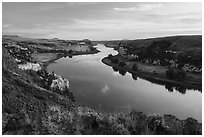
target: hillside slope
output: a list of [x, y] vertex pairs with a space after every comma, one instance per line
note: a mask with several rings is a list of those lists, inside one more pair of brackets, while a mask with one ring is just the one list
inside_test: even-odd
[[200, 35], [193, 35], [191, 36], [173, 36], [163, 37], [153, 38], [143, 39], [129, 40], [125, 40], [111, 41], [106, 43], [107, 47], [108, 46], [110, 42], [110, 45], [114, 45], [112, 44], [119, 46], [121, 44], [126, 47], [136, 48], [142, 47], [145, 48], [151, 45], [152, 42], [157, 41], [162, 41], [160, 40], [167, 41], [168, 41], [172, 44], [169, 47], [169, 49], [174, 50], [183, 51], [181, 50], [186, 50], [192, 48], [202, 48], [202, 36]]

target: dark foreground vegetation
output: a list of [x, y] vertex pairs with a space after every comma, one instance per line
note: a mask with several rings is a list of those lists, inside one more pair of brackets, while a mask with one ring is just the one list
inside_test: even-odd
[[[185, 120], [179, 120], [174, 116], [169, 114], [161, 115], [149, 115], [133, 110], [131, 112], [123, 113], [99, 113], [75, 101], [74, 96], [71, 90], [67, 88], [64, 90], [57, 90], [50, 87], [51, 83], [57, 78], [53, 71], [52, 75], [44, 69], [35, 71], [33, 70], [25, 70], [19, 69], [18, 65], [22, 63], [34, 62], [32, 56], [25, 56], [25, 54], [18, 54], [19, 58], [10, 52], [13, 51], [3, 45], [2, 50], [2, 134], [12, 135], [23, 134], [23, 135], [56, 134], [62, 135], [67, 134], [86, 134], [90, 135], [95, 134], [113, 135], [120, 134], [189, 134], [202, 134], [202, 124], [192, 118], [188, 118]], [[33, 52], [29, 49], [27, 50], [32, 53]], [[121, 63], [122, 67], [125, 64]], [[24, 58], [24, 56], [30, 59]], [[35, 63], [39, 63], [37, 60]], [[134, 69], [136, 69], [135, 65]]]

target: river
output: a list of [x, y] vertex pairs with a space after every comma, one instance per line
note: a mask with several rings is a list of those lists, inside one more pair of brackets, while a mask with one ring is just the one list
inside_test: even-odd
[[106, 65], [101, 62], [101, 59], [111, 54], [116, 55], [118, 52], [110, 48], [106, 48], [103, 44], [98, 44], [96, 47], [100, 52], [96, 54], [84, 55], [75, 56], [71, 58], [67, 57], [66, 58], [62, 58], [53, 63], [48, 66], [48, 71], [51, 72], [53, 71], [57, 74], [62, 76], [66, 78], [70, 81], [70, 88], [75, 96], [77, 101], [98, 111], [104, 112], [108, 112], [129, 111], [132, 109], [143, 112], [147, 114], [171, 114], [175, 115], [178, 119], [185, 119], [188, 117], [192, 117], [196, 119], [200, 122], [202, 122], [202, 93], [196, 90], [187, 90], [183, 93], [179, 92], [175, 89], [170, 92], [162, 85], [156, 84], [140, 78], [134, 80], [131, 74], [127, 72], [125, 75], [115, 71], [111, 67]]

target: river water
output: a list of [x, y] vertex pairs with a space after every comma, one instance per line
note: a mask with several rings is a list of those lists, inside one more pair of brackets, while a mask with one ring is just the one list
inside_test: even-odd
[[116, 55], [118, 52], [110, 48], [106, 48], [103, 44], [99, 44], [95, 47], [102, 52], [95, 54], [75, 56], [71, 58], [68, 57], [59, 59], [55, 63], [48, 65], [48, 71], [51, 72], [53, 71], [57, 74], [62, 76], [66, 78], [70, 81], [70, 87], [77, 101], [96, 110], [104, 112], [108, 112], [129, 111], [132, 109], [143, 112], [147, 114], [171, 114], [175, 115], [178, 119], [185, 119], [188, 117], [192, 117], [196, 119], [200, 122], [202, 121], [202, 93], [197, 90], [187, 90], [184, 92], [180, 92], [176, 90], [170, 91], [166, 89], [164, 85], [156, 84], [146, 80], [140, 78], [134, 79], [130, 73], [125, 73], [125, 75], [113, 70], [113, 68], [102, 63], [101, 59], [111, 54]]

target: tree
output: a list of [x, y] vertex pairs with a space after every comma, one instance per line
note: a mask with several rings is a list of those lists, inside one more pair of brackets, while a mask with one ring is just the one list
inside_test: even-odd
[[112, 67], [115, 72], [119, 71], [116, 67]]
[[96, 51], [97, 49], [92, 46], [89, 46], [91, 51]]
[[120, 75], [125, 76], [126, 72], [127, 71], [121, 70], [119, 70], [119, 74], [122, 74]]
[[174, 69], [172, 68], [168, 68], [170, 69], [166, 70], [166, 77], [172, 79], [174, 78], [175, 74]]
[[167, 70], [166, 69], [166, 74], [167, 78], [179, 80], [185, 80], [187, 77], [187, 73], [183, 70], [181, 70], [170, 68]]
[[185, 80], [187, 76], [187, 73], [183, 70], [178, 70], [177, 75], [177, 79], [180, 80]]
[[73, 50], [69, 50], [68, 53], [73, 53]]
[[137, 80], [137, 75], [136, 74], [132, 74], [132, 78], [135, 80]]
[[109, 53], [108, 58], [112, 58], [113, 56], [114, 55], [110, 54]]
[[88, 45], [92, 45], [92, 44], [91, 40], [87, 39], [83, 39], [83, 43], [84, 42]]
[[126, 65], [126, 63], [124, 62], [119, 62], [118, 66], [119, 65], [121, 67], [127, 66]]
[[133, 71], [137, 71], [138, 69], [138, 65], [136, 64], [135, 63], [132, 67], [132, 68]]
[[115, 64], [118, 64], [119, 60], [115, 58], [116, 59], [112, 59], [111, 62]]

